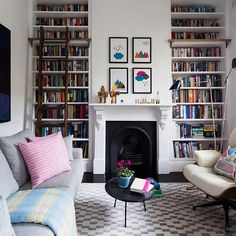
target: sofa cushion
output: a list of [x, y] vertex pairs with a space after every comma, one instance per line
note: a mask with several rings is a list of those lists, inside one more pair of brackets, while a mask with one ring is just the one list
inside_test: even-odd
[[234, 148], [230, 146], [228, 146], [228, 148], [223, 152], [223, 156], [225, 157], [228, 157], [233, 154], [236, 154], [236, 148]]
[[[39, 188], [47, 188], [62, 187], [67, 189], [72, 197], [75, 198], [78, 189], [82, 181], [84, 170], [83, 160], [81, 159], [74, 159], [70, 164], [72, 170], [70, 171], [64, 172], [49, 179], [45, 181], [41, 184], [36, 187]], [[21, 187], [20, 190], [26, 190], [31, 188], [31, 184], [32, 183], [28, 182]]]
[[212, 168], [216, 163], [222, 154], [214, 150], [195, 150], [194, 152], [194, 156], [196, 159], [197, 164], [202, 167], [208, 167]]
[[61, 131], [57, 135], [49, 136], [34, 142], [30, 142], [26, 144], [22, 143], [19, 143], [19, 148], [27, 165], [31, 178], [32, 185], [33, 189], [46, 180], [65, 171], [71, 170], [69, 163], [69, 160], [65, 144], [62, 138]]
[[[68, 136], [64, 137], [63, 138], [63, 139], [65, 143], [69, 159], [69, 160], [73, 160], [73, 135]], [[51, 134], [47, 136], [41, 137], [37, 137], [27, 138], [27, 141], [31, 142], [38, 141], [42, 139], [46, 139], [53, 136], [57, 135], [58, 132]]]
[[3, 236], [15, 236], [15, 233], [12, 227], [10, 220], [10, 216], [8, 210], [7, 204], [5, 200], [0, 196], [0, 235]]
[[12, 224], [14, 230], [17, 236], [19, 235], [20, 236], [55, 236], [52, 230], [48, 227], [40, 224], [28, 223], [19, 223], [17, 224]]
[[11, 170], [8, 164], [4, 155], [0, 149], [0, 195], [4, 198], [6, 199], [10, 194], [16, 192], [19, 188], [19, 186], [14, 178]]
[[215, 197], [219, 197], [223, 192], [229, 188], [233, 188], [236, 187], [236, 185], [232, 179], [219, 175], [215, 174], [212, 170], [211, 168], [201, 167], [195, 164], [187, 164], [184, 168], [183, 175], [184, 173], [185, 178], [197, 187], [210, 195], [210, 196]]
[[213, 168], [213, 171], [218, 174], [225, 176], [234, 180], [235, 179], [236, 171], [236, 156], [235, 154], [231, 154], [231, 156], [227, 157], [220, 157], [219, 159]]
[[12, 171], [14, 177], [19, 186], [23, 185], [28, 179], [29, 181], [29, 174], [26, 166], [18, 147], [18, 143], [27, 143], [26, 138], [27, 137], [33, 137], [33, 135], [29, 128], [14, 135], [5, 137], [0, 137], [0, 148], [5, 156]]

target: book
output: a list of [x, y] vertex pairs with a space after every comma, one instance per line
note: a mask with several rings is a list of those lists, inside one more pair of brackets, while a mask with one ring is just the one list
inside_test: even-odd
[[137, 192], [137, 193], [146, 194], [153, 189], [153, 185], [152, 185], [150, 180], [147, 179], [135, 178], [130, 188], [130, 191]]

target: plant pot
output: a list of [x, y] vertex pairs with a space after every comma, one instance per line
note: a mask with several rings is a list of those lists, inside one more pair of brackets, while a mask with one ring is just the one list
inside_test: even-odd
[[119, 187], [123, 188], [127, 188], [129, 185], [129, 181], [130, 183], [131, 176], [129, 177], [125, 177], [119, 176], [118, 179], [118, 183]]

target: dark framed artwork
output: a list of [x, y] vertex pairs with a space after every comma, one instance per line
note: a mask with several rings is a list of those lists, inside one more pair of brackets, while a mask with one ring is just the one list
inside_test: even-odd
[[133, 37], [132, 40], [132, 62], [135, 63], [151, 63], [152, 59], [152, 42], [151, 37]]
[[109, 91], [114, 90], [114, 91], [118, 91], [123, 94], [128, 93], [128, 68], [109, 68]]
[[128, 63], [128, 37], [110, 37], [109, 40], [109, 63]]
[[148, 94], [152, 93], [152, 69], [150, 68], [133, 68], [133, 93], [140, 94]]

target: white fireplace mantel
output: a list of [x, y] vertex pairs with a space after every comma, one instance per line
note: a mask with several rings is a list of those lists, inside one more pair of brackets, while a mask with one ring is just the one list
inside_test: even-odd
[[169, 173], [169, 153], [171, 142], [168, 138], [168, 127], [166, 124], [170, 111], [171, 105], [167, 104], [109, 104], [91, 103], [90, 106], [94, 108], [95, 128], [94, 132], [95, 136], [94, 143], [95, 144], [94, 149], [93, 174], [105, 174], [106, 138], [106, 121], [156, 121], [158, 125], [157, 128], [157, 132], [158, 136], [157, 145], [158, 173]]

